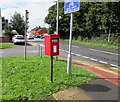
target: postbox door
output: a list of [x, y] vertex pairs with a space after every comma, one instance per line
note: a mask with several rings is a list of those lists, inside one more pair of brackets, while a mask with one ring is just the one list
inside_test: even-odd
[[52, 46], [51, 51], [52, 56], [59, 55], [59, 39], [57, 38], [52, 38], [51, 41], [51, 45], [52, 43], [51, 48]]

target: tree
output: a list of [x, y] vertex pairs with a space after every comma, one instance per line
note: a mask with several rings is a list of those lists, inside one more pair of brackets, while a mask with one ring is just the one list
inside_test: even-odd
[[[94, 37], [99, 37], [103, 35], [104, 34], [108, 35], [108, 42], [110, 42], [110, 37], [112, 33], [117, 34], [115, 33], [120, 33], [120, 13], [119, 6], [120, 8], [120, 3], [118, 2], [81, 2], [80, 6], [80, 10], [78, 11], [73, 13], [73, 37], [76, 39], [78, 39], [79, 35], [82, 39], [90, 39]], [[59, 18], [59, 33], [61, 36], [62, 37], [67, 37], [69, 36], [70, 26], [70, 14], [64, 14], [64, 4], [65, 3], [61, 2], [59, 4], [59, 16], [61, 16], [61, 18]], [[45, 19], [45, 22], [49, 24], [51, 32], [54, 32], [56, 27], [56, 5], [54, 5], [49, 8], [49, 13]]]
[[120, 33], [120, 18], [119, 14], [120, 16], [120, 11], [119, 6], [120, 8], [120, 2], [116, 3], [108, 3], [107, 6], [109, 8], [108, 12], [109, 16], [107, 17], [108, 19], [107, 20], [107, 24], [106, 22], [107, 26], [107, 30], [108, 38], [108, 42], [110, 42], [110, 38], [111, 34], [112, 33], [116, 34], [114, 33]]
[[[70, 19], [70, 14], [65, 15], [64, 12], [64, 3], [63, 2], [59, 2], [59, 35], [61, 35], [61, 37], [67, 37], [68, 39], [68, 35], [70, 24], [69, 25]], [[49, 11], [49, 14], [46, 16], [45, 21], [46, 23], [50, 25], [49, 32], [52, 33], [56, 30], [56, 16], [57, 12], [56, 7], [57, 9], [56, 5], [54, 5], [50, 7], [48, 11]]]
[[8, 19], [5, 19], [5, 17], [2, 17], [2, 30], [4, 30], [4, 35], [10, 35], [11, 33], [11, 28], [9, 24]]
[[25, 24], [24, 17], [19, 14], [20, 13], [15, 12], [14, 16], [13, 14], [11, 21], [10, 19], [11, 23], [12, 30], [15, 30], [19, 33], [17, 34], [24, 35], [25, 28]]
[[8, 29], [8, 21], [9, 20], [5, 19], [5, 17], [2, 17], [2, 30], [6, 30], [5, 31]]

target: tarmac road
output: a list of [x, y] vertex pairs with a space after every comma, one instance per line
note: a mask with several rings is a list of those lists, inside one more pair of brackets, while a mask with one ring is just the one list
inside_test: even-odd
[[[96, 63], [99, 63], [115, 67], [120, 68], [120, 64], [119, 66], [120, 60], [117, 59], [120, 57], [120, 50], [110, 49], [99, 47], [86, 45], [82, 44], [74, 43], [72, 45], [72, 56], [75, 57], [75, 56], [79, 59], [83, 60], [92, 61]], [[64, 41], [60, 41], [60, 51], [68, 53], [69, 46], [68, 42]], [[32, 42], [40, 44], [43, 44], [44, 47], [44, 39], [34, 39], [36, 40], [32, 40]]]
[[[119, 50], [116, 50], [104, 48], [93, 46], [86, 45], [82, 44], [78, 44], [74, 43], [72, 45], [72, 55], [79, 57], [82, 59], [92, 61], [99, 63], [101, 63], [107, 65], [113, 66], [116, 67], [120, 67], [119, 62], [120, 64], [120, 60], [118, 60], [118, 56], [119, 58], [120, 56]], [[68, 42], [62, 41], [60, 42], [62, 51], [68, 52]]]
[[[72, 46], [72, 58], [75, 59], [82, 60], [91, 61], [96, 63], [100, 63], [105, 65], [112, 66], [118, 68], [120, 68], [120, 60], [117, 59], [120, 57], [120, 55], [119, 50], [111, 49], [104, 48], [92, 46], [80, 44], [73, 43]], [[27, 47], [27, 53], [28, 57], [30, 55], [38, 55], [39, 51], [39, 44], [42, 44], [44, 47], [44, 39], [37, 39], [33, 40], [28, 40], [28, 44], [29, 43]], [[14, 45], [16, 46], [12, 49], [2, 49], [2, 51], [0, 51], [0, 52], [2, 55], [2, 57], [13, 56], [23, 56], [24, 54], [24, 45]], [[67, 58], [68, 48], [69, 50], [68, 42], [62, 41], [60, 41], [60, 50], [61, 52], [65, 52], [66, 53], [65, 55]], [[34, 46], [32, 46], [33, 43]], [[32, 41], [32, 44], [31, 43]]]
[[[24, 47], [25, 49], [24, 45], [14, 45], [14, 48], [6, 49], [2, 49], [2, 51], [0, 51], [1, 55], [1, 57], [5, 57], [16, 56], [24, 56]], [[28, 45], [27, 48], [27, 56], [39, 55], [38, 54], [38, 46], [36, 46]]]

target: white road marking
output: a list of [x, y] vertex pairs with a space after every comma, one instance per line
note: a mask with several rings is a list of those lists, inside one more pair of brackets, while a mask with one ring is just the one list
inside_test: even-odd
[[81, 57], [89, 59], [88, 58], [90, 57], [84, 56]]
[[107, 62], [101, 61], [99, 61], [100, 63], [107, 64]]
[[104, 51], [93, 49], [89, 49], [89, 50], [101, 52], [110, 54], [115, 55], [120, 55], [120, 54], [116, 53], [115, 53]]
[[98, 51], [100, 50], [92, 49], [88, 49], [94, 51]]
[[71, 54], [75, 55], [76, 54], [72, 52]]
[[39, 51], [37, 51], [26, 51], [29, 53], [35, 53]]
[[113, 64], [109, 64], [112, 66], [116, 67], [120, 67], [120, 66]]
[[0, 52], [0, 53], [4, 53], [5, 52]]
[[101, 52], [111, 54], [116, 55], [120, 55], [120, 54], [110, 52], [104, 51], [99, 51]]
[[[97, 60], [99, 59], [90, 58], [90, 60], [95, 61], [97, 61], [103, 64], [107, 64], [109, 63], [107, 62]], [[76, 54], [72, 52], [70, 53], [72, 54], [80, 57], [83, 56], [81, 57], [89, 59], [89, 57], [85, 56], [79, 55], [81, 54]], [[112, 64], [108, 64], [110, 65], [116, 67], [120, 67], [120, 66]], [[64, 50], [60, 49], [58, 50], [64, 51], [68, 53], [70, 51], [66, 51]], [[91, 50], [98, 51], [100, 50], [93, 49]]]
[[44, 45], [43, 44], [39, 44], [39, 45], [44, 47]]
[[68, 53], [70, 51], [65, 51]]
[[97, 61], [97, 59], [90, 58], [90, 60]]
[[76, 56], [82, 56], [80, 54], [76, 54]]
[[72, 47], [80, 48], [78, 47], [80, 46], [76, 46], [72, 45]]
[[60, 50], [64, 52], [66, 50]]

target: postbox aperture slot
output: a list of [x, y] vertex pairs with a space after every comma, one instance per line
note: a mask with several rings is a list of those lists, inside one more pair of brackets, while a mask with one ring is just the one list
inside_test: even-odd
[[60, 39], [56, 38], [52, 38], [52, 43], [58, 43], [58, 40]]

